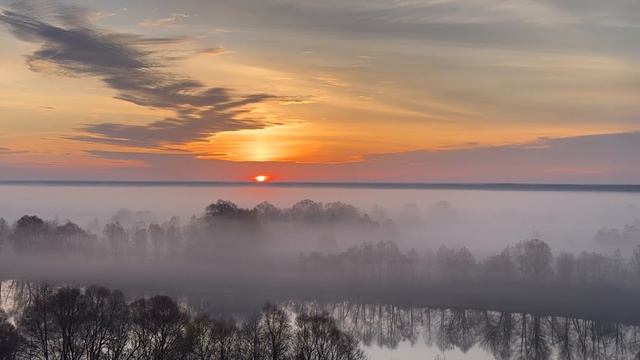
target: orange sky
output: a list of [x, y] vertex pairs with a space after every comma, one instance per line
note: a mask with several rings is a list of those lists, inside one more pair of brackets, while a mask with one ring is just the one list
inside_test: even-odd
[[[640, 108], [640, 56], [631, 42], [640, 31], [633, 21], [640, 16], [638, 8], [625, 8], [622, 1], [603, 5], [554, 4], [550, 2], [516, 1], [506, 8], [497, 0], [484, 0], [481, 9], [463, 1], [412, 3], [399, 8], [380, 0], [317, 3], [302, 1], [283, 6], [288, 1], [189, 2], [179, 11], [173, 6], [146, 0], [134, 3], [94, 1], [89, 9], [62, 2], [26, 2], [16, 7], [0, 6], [0, 156], [0, 166], [15, 168], [62, 168], [77, 177], [83, 170], [149, 166], [141, 162], [95, 155], [99, 152], [182, 155], [201, 160], [327, 164], [364, 162], [370, 155], [528, 144], [540, 138], [559, 138], [638, 131]], [[353, 22], [341, 16], [359, 14]]]

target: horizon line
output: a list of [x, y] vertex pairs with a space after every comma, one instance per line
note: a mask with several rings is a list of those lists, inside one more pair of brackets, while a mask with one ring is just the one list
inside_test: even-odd
[[182, 186], [195, 187], [263, 187], [288, 188], [352, 188], [390, 190], [478, 190], [509, 191], [562, 191], [585, 192], [640, 192], [640, 184], [588, 184], [554, 183], [514, 182], [397, 182], [363, 181], [273, 181], [260, 183], [253, 181], [235, 181], [179, 180], [175, 181], [171, 180], [0, 180], [0, 186], [20, 185], [43, 186], [94, 186], [98, 187], [119, 186], [178, 187]]

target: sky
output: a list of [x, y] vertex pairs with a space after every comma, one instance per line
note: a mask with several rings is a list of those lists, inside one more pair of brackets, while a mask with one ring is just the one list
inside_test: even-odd
[[95, 180], [245, 180], [263, 172], [280, 181], [322, 181], [640, 183], [640, 46], [640, 3], [636, 0], [269, 0], [0, 1], [0, 179]]

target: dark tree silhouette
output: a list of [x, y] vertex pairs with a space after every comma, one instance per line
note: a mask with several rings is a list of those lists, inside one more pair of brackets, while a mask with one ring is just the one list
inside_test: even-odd
[[43, 220], [36, 216], [31, 216], [25, 215], [16, 222], [15, 228], [12, 236], [15, 249], [20, 252], [26, 252], [45, 249], [46, 245], [45, 241], [48, 239], [49, 227]]
[[292, 341], [292, 328], [289, 316], [284, 310], [272, 304], [268, 303], [263, 307], [262, 314], [261, 334], [265, 341], [268, 359], [273, 360], [282, 360], [286, 359], [290, 356]]
[[131, 348], [136, 359], [157, 360], [174, 360], [185, 359], [189, 351], [189, 342], [187, 338], [188, 315], [170, 298], [166, 296], [155, 296], [149, 299], [140, 299], [131, 304]]
[[16, 359], [19, 349], [22, 344], [22, 339], [14, 326], [10, 323], [8, 321], [5, 313], [0, 310], [0, 360], [12, 360]]
[[296, 320], [297, 328], [296, 336], [294, 342], [294, 358], [297, 360], [357, 360], [364, 359], [364, 355], [358, 347], [357, 343], [353, 337], [340, 331], [334, 319], [324, 312], [311, 315], [307, 314], [299, 314]]

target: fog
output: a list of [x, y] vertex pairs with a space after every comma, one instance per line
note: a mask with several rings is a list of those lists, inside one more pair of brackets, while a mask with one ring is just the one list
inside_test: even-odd
[[[376, 359], [388, 357], [390, 348], [406, 358], [413, 355], [418, 336], [424, 339], [421, 354], [506, 358], [519, 355], [550, 359], [552, 354], [570, 350], [586, 358], [640, 353], [635, 342], [640, 316], [636, 310], [640, 294], [640, 193], [630, 192], [366, 189], [188, 186], [86, 186], [4, 185], [0, 187], [0, 306], [9, 314], [2, 327], [27, 337], [30, 333], [23, 320], [43, 283], [51, 284], [46, 303], [61, 307], [60, 295], [83, 304], [93, 301], [94, 284], [120, 290], [119, 303], [134, 312], [154, 311], [154, 294], [168, 295], [161, 303], [177, 310], [178, 304], [191, 310], [180, 315], [184, 335], [197, 321], [196, 314], [247, 316], [271, 301], [290, 313], [329, 314], [312, 320], [345, 330], [345, 339], [358, 339], [367, 358]], [[232, 332], [233, 342], [240, 345], [242, 322]], [[224, 323], [214, 321], [210, 331], [228, 329]], [[586, 330], [597, 343], [585, 344]], [[137, 341], [134, 333], [126, 333], [132, 343]], [[297, 341], [293, 327], [290, 341]]]
[[[640, 218], [640, 193], [452, 190], [368, 189], [245, 187], [212, 187], [78, 186], [6, 186], [0, 186], [0, 216], [12, 223], [25, 214], [37, 215], [45, 219], [70, 220], [87, 229], [102, 232], [101, 226], [110, 221], [122, 209], [134, 214], [147, 224], [154, 222], [162, 223], [177, 215], [184, 224], [193, 216], [201, 215], [207, 205], [219, 199], [230, 200], [242, 207], [250, 208], [265, 200], [279, 207], [289, 207], [303, 199], [326, 203], [338, 201], [353, 205], [376, 221], [393, 220], [401, 234], [396, 240], [403, 248], [425, 249], [443, 244], [468, 247], [474, 254], [487, 255], [515, 242], [534, 237], [542, 239], [559, 251], [595, 250], [610, 253], [619, 248], [623, 251], [629, 250], [635, 246], [632, 241], [613, 236], [605, 241], [597, 241], [596, 236], [602, 228], [617, 229], [622, 233], [626, 225], [635, 226]], [[339, 243], [350, 242], [342, 238]]]
[[[249, 187], [41, 186], [1, 186], [3, 202], [0, 206], [2, 248], [0, 273], [4, 279], [59, 283], [109, 285], [139, 296], [158, 292], [216, 301], [210, 306], [251, 309], [266, 301], [284, 301], [291, 298], [332, 300], [351, 299], [426, 306], [441, 305], [520, 311], [640, 323], [640, 318], [628, 315], [635, 302], [640, 276], [640, 196], [635, 193], [517, 191], [346, 189]], [[544, 301], [530, 301], [533, 296]]]

